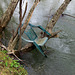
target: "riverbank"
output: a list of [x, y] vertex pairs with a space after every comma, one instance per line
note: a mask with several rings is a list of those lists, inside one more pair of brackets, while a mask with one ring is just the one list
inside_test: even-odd
[[8, 52], [4, 50], [2, 52], [0, 47], [0, 75], [28, 75], [27, 71], [21, 66], [23, 65], [21, 65], [16, 61], [18, 60], [14, 60], [9, 57], [6, 53]]

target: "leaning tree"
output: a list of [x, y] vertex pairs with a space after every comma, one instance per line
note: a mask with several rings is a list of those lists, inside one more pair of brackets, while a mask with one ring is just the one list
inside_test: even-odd
[[[27, 52], [34, 49], [34, 45], [31, 43], [26, 44], [25, 46], [21, 48], [21, 46], [19, 50], [15, 50], [15, 46], [16, 46], [18, 40], [20, 39], [19, 36], [21, 37], [21, 36], [24, 32], [24, 31], [26, 28], [32, 16], [34, 10], [38, 4], [41, 0], [35, 0], [32, 7], [31, 8], [25, 21], [23, 25], [24, 26], [21, 26], [22, 22], [23, 19], [26, 12], [26, 9], [24, 14], [22, 18], [22, 8], [21, 10], [22, 5], [21, 4], [22, 4], [22, 0], [20, 0], [20, 24], [18, 26], [15, 32], [14, 33], [14, 34], [11, 38], [8, 44], [8, 47], [7, 47], [2, 44], [0, 44], [1, 47], [5, 48], [8, 52], [8, 54], [15, 54], [21, 51], [23, 52]], [[43, 37], [46, 36], [50, 39], [51, 38], [58, 37], [58, 32], [59, 34], [60, 30], [56, 32], [52, 32], [52, 30], [59, 18], [66, 8], [70, 2], [72, 0], [65, 0], [62, 4], [58, 9], [54, 15], [53, 16], [49, 23], [47, 24], [46, 29], [52, 36], [47, 36], [44, 32], [42, 35]], [[11, 19], [11, 18], [16, 7], [18, 2], [19, 2], [19, 0], [11, 0], [11, 2], [8, 7], [8, 8], [1, 18], [0, 19], [0, 34], [8, 24]], [[18, 34], [18, 30], [20, 27], [20, 33], [21, 35]], [[27, 5], [26, 8], [27, 10]]]

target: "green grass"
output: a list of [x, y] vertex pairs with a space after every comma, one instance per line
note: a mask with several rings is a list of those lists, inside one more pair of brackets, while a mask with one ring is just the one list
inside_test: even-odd
[[18, 60], [15, 60], [11, 59], [7, 54], [6, 56], [7, 51], [3, 50], [4, 51], [0, 51], [0, 75], [28, 75], [27, 71], [21, 66], [23, 65], [21, 65], [16, 61]]

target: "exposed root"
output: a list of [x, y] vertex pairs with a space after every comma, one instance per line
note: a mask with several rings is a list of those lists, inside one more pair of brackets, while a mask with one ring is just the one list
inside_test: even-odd
[[[20, 58], [19, 59], [17, 55], [15, 55], [15, 50], [12, 50], [12, 52], [9, 52], [6, 54], [11, 55], [11, 54], [13, 55], [20, 61], [24, 61], [22, 60]], [[0, 45], [1, 48], [4, 48], [4, 50], [8, 51], [7, 47], [2, 44], [3, 45]]]

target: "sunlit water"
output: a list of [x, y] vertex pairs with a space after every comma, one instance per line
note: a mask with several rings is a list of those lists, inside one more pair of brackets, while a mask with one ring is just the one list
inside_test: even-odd
[[[21, 58], [27, 61], [25, 62], [28, 63], [29, 67], [26, 67], [27, 71], [28, 71], [29, 75], [75, 75], [75, 18], [70, 17], [66, 16], [62, 16], [64, 17], [60, 17], [53, 30], [53, 32], [57, 31], [58, 30], [62, 30], [61, 34], [60, 32], [59, 34], [59, 38], [53, 38], [48, 41], [46, 45], [48, 47], [46, 48], [47, 49], [43, 48], [49, 52], [47, 56], [48, 56], [48, 58], [44, 58], [38, 51], [34, 50], [33, 51], [22, 55]], [[37, 25], [39, 24], [43, 26], [45, 28], [47, 24], [48, 18], [47, 16], [51, 15], [50, 16], [54, 14], [58, 8], [63, 2], [63, 0], [42, 0], [38, 5], [36, 8], [30, 21], [30, 23]], [[72, 1], [68, 6], [66, 10], [63, 12], [74, 16], [75, 16], [75, 0], [72, 0]], [[18, 16], [19, 18], [18, 12], [19, 12], [18, 8], [20, 7], [18, 5], [17, 8], [15, 11], [13, 16], [14, 16], [16, 23], [12, 21], [9, 23], [9, 27], [7, 28], [9, 28], [11, 24], [15, 24], [13, 25], [13, 29], [15, 26], [15, 28], [17, 27], [16, 22], [17, 23], [19, 23]], [[5, 11], [9, 3], [10, 2], [6, 0], [2, 0], [1, 2], [0, 0], [0, 13], [3, 9], [3, 13]], [[33, 0], [28, 0], [28, 9], [26, 15], [27, 17], [28, 12], [30, 9], [30, 8], [33, 4]], [[24, 8], [24, 6], [26, 5], [23, 5], [23, 10]], [[25, 17], [24, 21], [26, 19]], [[23, 3], [25, 4], [25, 2]], [[12, 30], [12, 27], [11, 28]]]

